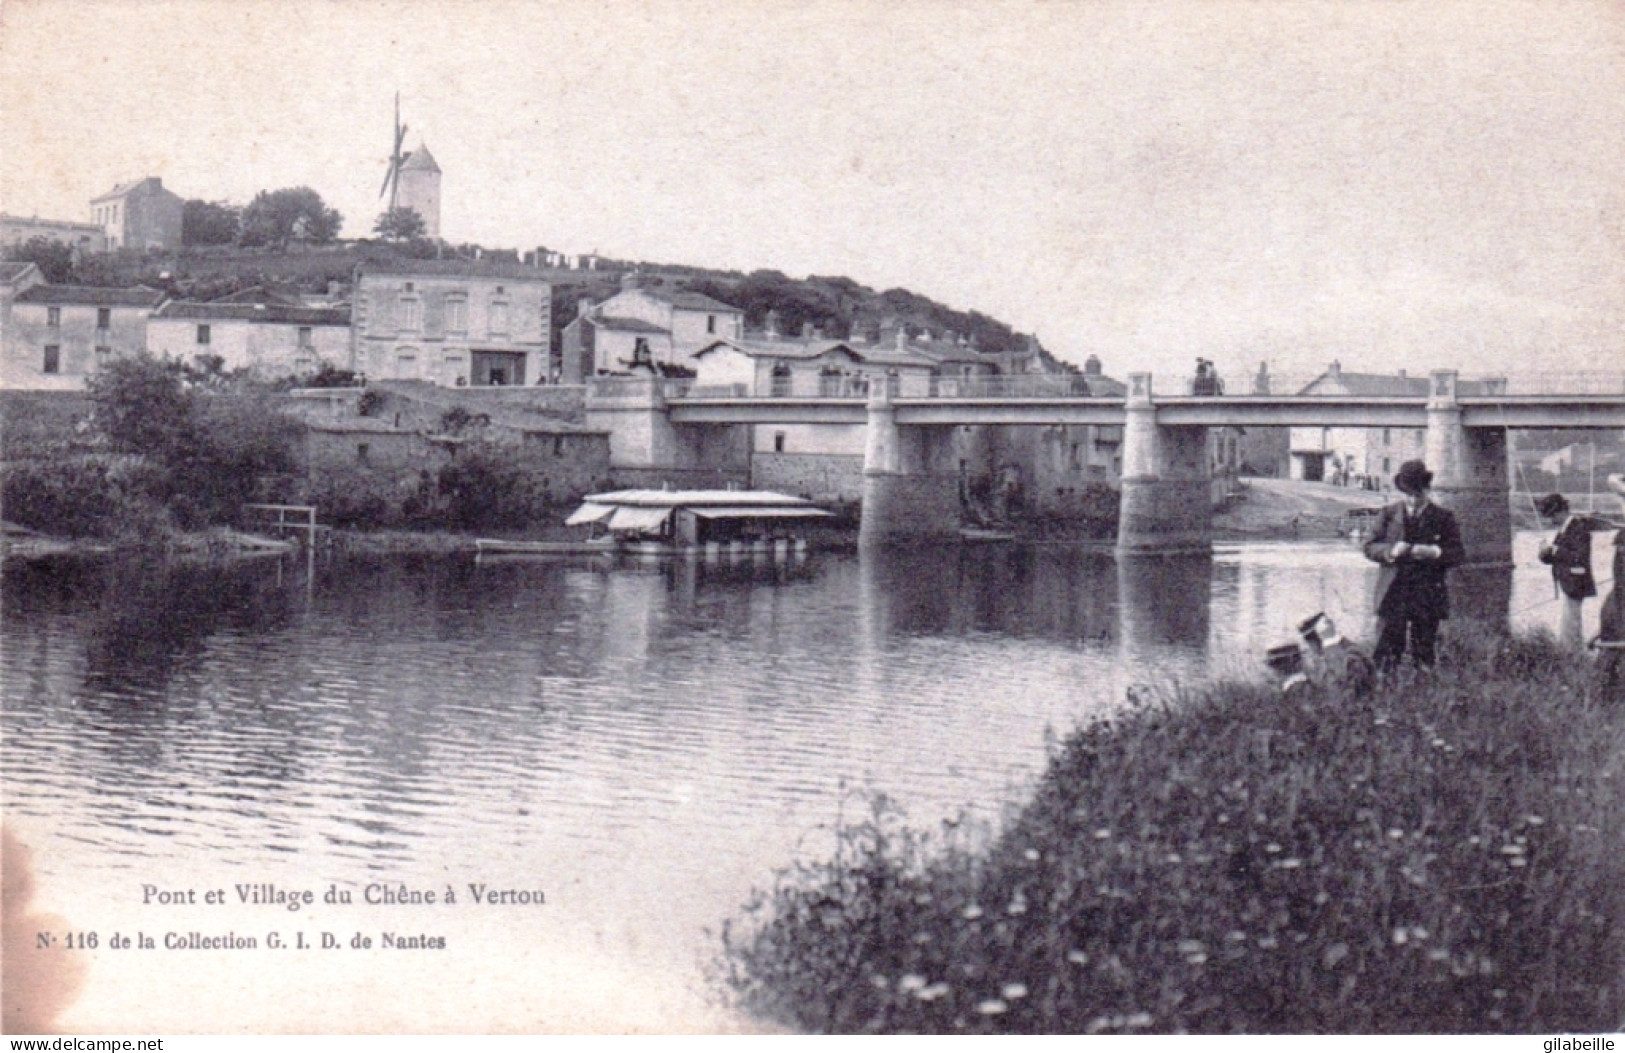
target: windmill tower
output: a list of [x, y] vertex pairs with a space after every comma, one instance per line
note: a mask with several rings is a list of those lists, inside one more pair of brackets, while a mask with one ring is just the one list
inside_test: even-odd
[[388, 197], [388, 209], [407, 208], [415, 210], [425, 223], [425, 235], [431, 239], [439, 239], [440, 189], [441, 170], [425, 146], [420, 143], [419, 150], [403, 153], [401, 149], [408, 128], [400, 122], [398, 92], [395, 101], [395, 123], [392, 153], [379, 198]]

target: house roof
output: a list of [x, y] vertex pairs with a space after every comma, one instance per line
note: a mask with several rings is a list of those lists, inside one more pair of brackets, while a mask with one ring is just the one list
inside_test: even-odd
[[475, 278], [498, 278], [546, 283], [546, 279], [538, 269], [521, 264], [495, 262], [483, 260], [425, 260], [389, 258], [363, 261], [356, 268], [358, 275], [379, 274], [470, 277]]
[[161, 177], [147, 177], [116, 185], [111, 191], [92, 199], [92, 203], [99, 202], [125, 196], [136, 190], [144, 187], [150, 184], [153, 189], [161, 189]]
[[418, 433], [397, 427], [390, 422], [382, 419], [359, 416], [333, 419], [312, 420], [306, 422], [308, 430], [314, 431], [340, 433], [390, 434], [413, 435]]
[[588, 495], [583, 498], [584, 502], [593, 504], [664, 508], [683, 507], [771, 508], [775, 507], [796, 508], [817, 507], [809, 500], [772, 491], [703, 490], [643, 490], [635, 489]]
[[[1353, 372], [1335, 368], [1324, 373], [1302, 389], [1299, 394], [1325, 393], [1331, 387], [1341, 387], [1350, 395], [1380, 397], [1428, 397], [1431, 380], [1427, 377]], [[1491, 393], [1491, 385], [1484, 381], [1463, 380], [1458, 382], [1457, 393], [1458, 397], [1472, 397]]]
[[350, 312], [345, 309], [307, 307], [275, 303], [270, 304], [213, 302], [205, 303], [177, 301], [167, 304], [155, 313], [154, 319], [210, 321], [244, 321], [267, 324], [280, 324], [338, 326], [350, 326]]
[[701, 293], [685, 290], [676, 290], [659, 287], [641, 287], [635, 291], [644, 292], [677, 308], [711, 312], [734, 313], [738, 314], [743, 313], [742, 309], [720, 301]]
[[589, 319], [594, 325], [610, 331], [657, 334], [669, 335], [670, 330], [640, 319], [632, 318], [604, 316]]
[[42, 284], [31, 287], [18, 295], [15, 302], [57, 305], [82, 305], [124, 307], [155, 307], [165, 299], [162, 292], [141, 286], [130, 288], [115, 288], [49, 284]]
[[857, 362], [891, 366], [906, 366], [924, 369], [934, 368], [935, 363], [926, 357], [908, 352], [900, 352], [890, 348], [866, 346], [855, 347], [843, 340], [784, 338], [771, 338], [759, 336], [740, 340], [724, 338], [714, 341], [695, 353], [697, 357], [722, 346], [730, 347], [750, 357], [800, 361], [813, 360], [835, 351], [843, 352]]
[[301, 300], [278, 292], [263, 285], [256, 285], [231, 294], [211, 299], [208, 303], [223, 304], [237, 303], [244, 304], [272, 304], [290, 306], [300, 306]]

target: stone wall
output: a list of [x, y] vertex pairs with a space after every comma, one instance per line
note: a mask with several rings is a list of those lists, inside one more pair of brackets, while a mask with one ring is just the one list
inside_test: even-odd
[[861, 500], [863, 492], [863, 459], [862, 455], [812, 454], [757, 452], [751, 457], [750, 484], [753, 488], [804, 496], [819, 502], [852, 502]]
[[610, 469], [611, 489], [745, 489], [751, 486], [748, 470], [740, 469], [616, 468]]
[[915, 541], [958, 537], [961, 516], [957, 475], [937, 472], [926, 474], [867, 473], [864, 477], [863, 509], [860, 530], [860, 545], [904, 543]]

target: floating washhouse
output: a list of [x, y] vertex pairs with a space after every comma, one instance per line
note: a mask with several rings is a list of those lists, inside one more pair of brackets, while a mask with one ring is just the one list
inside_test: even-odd
[[799, 537], [804, 525], [832, 516], [830, 512], [802, 498], [764, 491], [692, 490], [627, 490], [585, 496], [583, 505], [566, 520], [567, 525], [591, 525], [628, 538], [658, 539], [675, 546], [684, 546]]

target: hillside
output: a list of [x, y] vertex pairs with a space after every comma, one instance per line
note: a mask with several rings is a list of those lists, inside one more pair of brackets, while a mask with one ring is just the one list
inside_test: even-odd
[[[555, 344], [558, 332], [576, 315], [581, 298], [601, 300], [617, 292], [623, 272], [638, 268], [652, 284], [700, 292], [744, 309], [748, 328], [764, 329], [770, 310], [777, 313], [782, 332], [799, 333], [808, 324], [834, 338], [847, 338], [854, 330], [869, 331], [906, 326], [913, 335], [928, 331], [938, 339], [948, 335], [970, 339], [979, 350], [992, 354], [1023, 351], [1032, 338], [977, 310], [959, 311], [902, 287], [878, 291], [839, 275], [792, 278], [774, 270], [720, 271], [680, 265], [605, 260], [597, 270], [539, 268], [537, 273], [552, 283]], [[56, 280], [86, 285], [124, 287], [143, 284], [182, 299], [209, 300], [260, 285], [306, 294], [325, 294], [343, 289], [358, 262], [431, 253], [426, 244], [405, 246], [373, 241], [352, 241], [308, 246], [286, 251], [225, 246], [146, 254], [123, 252], [88, 257], [47, 275]], [[442, 249], [451, 256], [520, 263], [517, 252], [466, 245]], [[1072, 365], [1059, 363], [1039, 345], [1039, 356], [1052, 370], [1072, 370]]]

